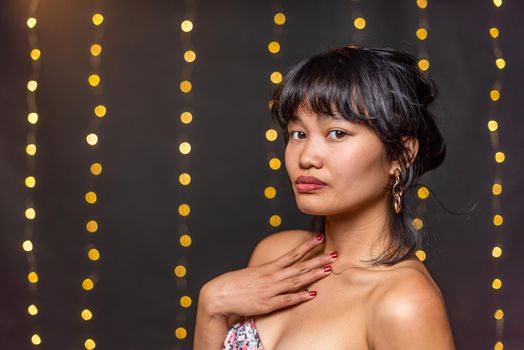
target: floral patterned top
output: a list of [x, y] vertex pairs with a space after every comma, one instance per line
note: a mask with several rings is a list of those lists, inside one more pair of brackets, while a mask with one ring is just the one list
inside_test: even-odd
[[255, 324], [254, 318], [247, 318], [243, 321], [237, 322], [230, 328], [228, 332], [223, 346], [223, 350], [264, 350], [257, 330]]

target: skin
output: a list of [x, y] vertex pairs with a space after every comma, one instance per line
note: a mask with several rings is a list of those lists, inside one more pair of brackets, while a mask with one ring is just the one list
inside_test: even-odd
[[[315, 240], [312, 232], [300, 230], [284, 231], [271, 235], [260, 242], [253, 253], [247, 268], [220, 276], [206, 284], [201, 291], [195, 336], [195, 349], [220, 349], [232, 317], [256, 315], [256, 323], [264, 349], [389, 349], [455, 349], [444, 301], [440, 291], [425, 267], [415, 256], [389, 267], [372, 267], [361, 260], [377, 257], [386, 247], [388, 235], [387, 216], [391, 208], [390, 195], [384, 187], [393, 183], [395, 169], [400, 168], [400, 163], [386, 159], [381, 141], [373, 131], [364, 125], [350, 122], [339, 117], [320, 118], [302, 105], [297, 111], [298, 119], [287, 126], [290, 136], [285, 153], [286, 168], [293, 186], [298, 208], [306, 214], [326, 216], [326, 235], [322, 242]], [[296, 190], [295, 179], [302, 175], [315, 176], [328, 185], [322, 189], [314, 192], [303, 193]], [[404, 141], [413, 160], [418, 150], [417, 139], [405, 137]], [[317, 295], [312, 297], [304, 291], [304, 286], [310, 284]], [[340, 275], [322, 271], [321, 266], [330, 265]], [[336, 260], [328, 255], [337, 251]]]

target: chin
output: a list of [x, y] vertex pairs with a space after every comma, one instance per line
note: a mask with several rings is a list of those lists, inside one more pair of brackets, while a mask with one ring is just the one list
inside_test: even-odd
[[297, 200], [296, 203], [299, 210], [301, 212], [304, 214], [309, 215], [322, 216], [329, 215], [333, 212], [324, 206], [326, 205], [321, 205], [313, 203], [313, 201], [305, 201]]

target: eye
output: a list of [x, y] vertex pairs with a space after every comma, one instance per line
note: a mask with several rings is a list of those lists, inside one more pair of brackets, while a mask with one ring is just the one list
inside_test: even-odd
[[301, 131], [297, 130], [291, 130], [293, 131], [289, 131], [289, 138], [293, 140], [298, 140], [305, 137], [307, 135]]
[[340, 139], [347, 135], [347, 133], [341, 130], [332, 130], [327, 134], [330, 135], [334, 135], [334, 138], [332, 139]]

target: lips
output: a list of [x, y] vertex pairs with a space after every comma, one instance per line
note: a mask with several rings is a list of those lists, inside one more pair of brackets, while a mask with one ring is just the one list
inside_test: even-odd
[[327, 184], [314, 177], [308, 176], [301, 176], [296, 179], [296, 187], [299, 192], [310, 192], [318, 190], [323, 188], [327, 186]]

